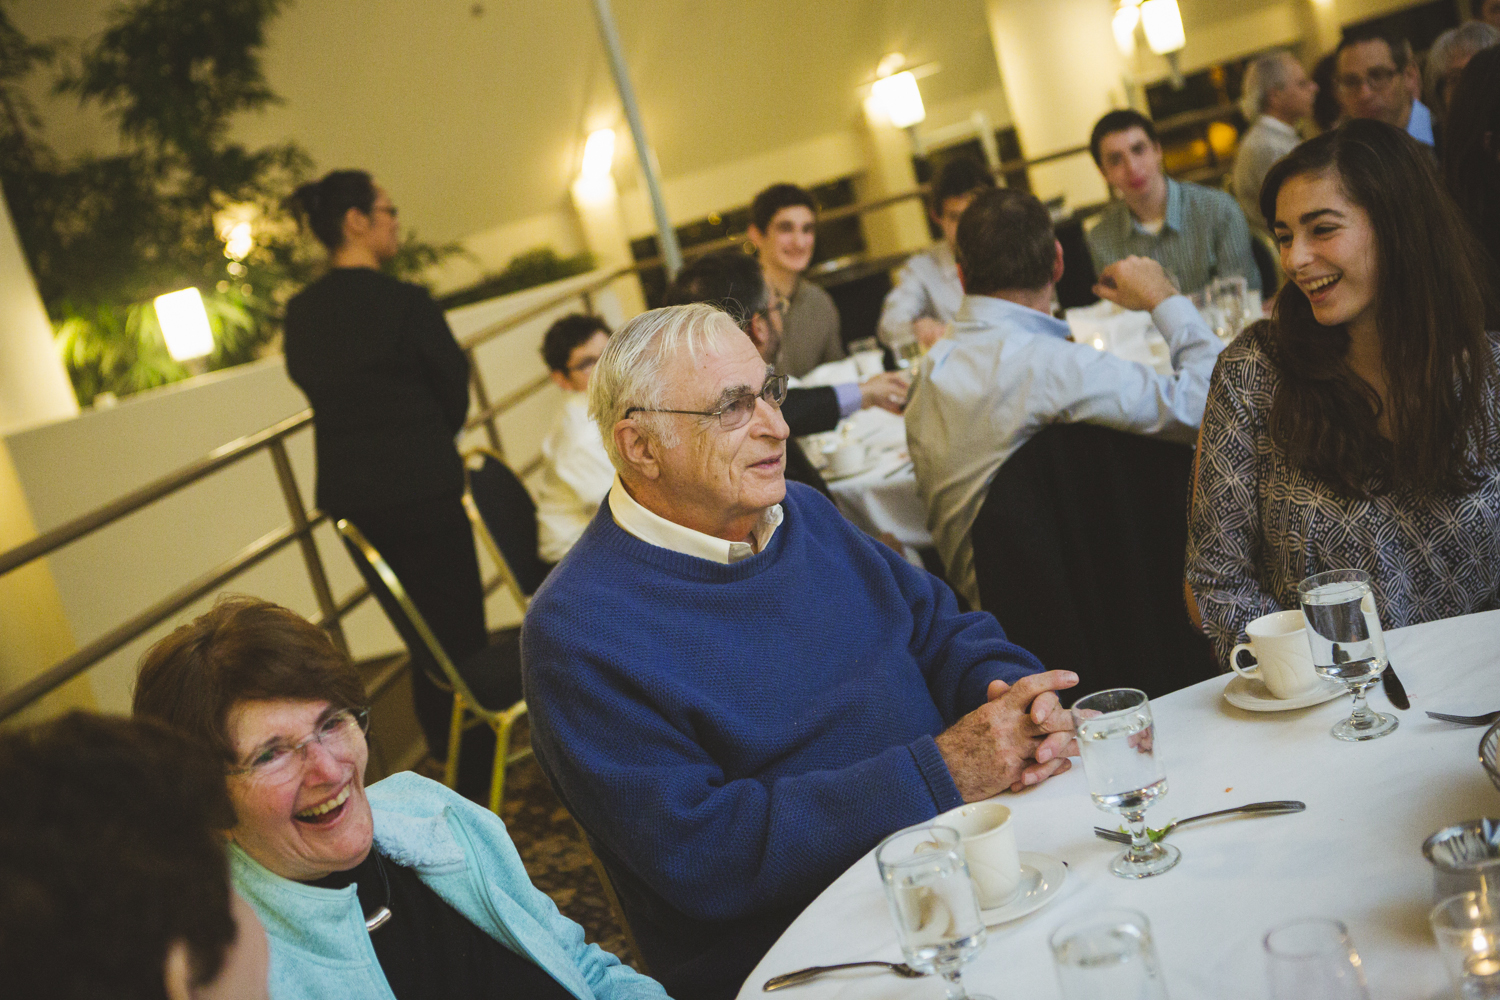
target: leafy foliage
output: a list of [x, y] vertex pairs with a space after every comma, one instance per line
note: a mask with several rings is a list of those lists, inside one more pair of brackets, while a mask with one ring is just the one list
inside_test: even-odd
[[596, 266], [592, 255], [586, 252], [565, 258], [559, 257], [551, 247], [541, 247], [519, 254], [511, 259], [504, 270], [469, 287], [448, 294], [437, 300], [443, 308], [453, 308], [495, 297], [587, 272]]

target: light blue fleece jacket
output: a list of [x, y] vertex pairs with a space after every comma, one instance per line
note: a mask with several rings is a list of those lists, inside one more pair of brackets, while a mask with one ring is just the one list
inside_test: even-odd
[[[560, 913], [550, 899], [533, 886], [500, 818], [433, 781], [405, 771], [385, 779], [366, 789], [373, 813], [375, 844], [388, 859], [416, 871], [421, 881], [488, 935], [538, 965], [579, 1000], [666, 1000], [661, 985], [620, 963], [614, 955], [584, 941], [584, 929]], [[256, 910], [270, 938], [270, 994], [273, 1000], [331, 997], [395, 1000], [371, 943], [355, 885], [336, 890], [312, 887], [275, 875], [231, 843], [230, 866], [235, 887]]]

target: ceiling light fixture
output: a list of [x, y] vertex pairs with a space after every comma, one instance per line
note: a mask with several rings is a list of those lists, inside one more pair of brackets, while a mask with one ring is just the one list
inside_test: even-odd
[[589, 180], [597, 180], [610, 175], [615, 147], [615, 132], [607, 128], [594, 131], [587, 138], [584, 149], [580, 173], [583, 178]]
[[894, 126], [898, 128], [909, 128], [925, 120], [926, 114], [917, 80], [910, 71], [901, 71], [876, 80], [872, 85], [871, 94]]

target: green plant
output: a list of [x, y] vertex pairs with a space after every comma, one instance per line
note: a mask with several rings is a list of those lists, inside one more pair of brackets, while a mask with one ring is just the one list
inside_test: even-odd
[[[230, 117], [277, 103], [260, 65], [266, 26], [289, 0], [127, 0], [111, 10], [105, 32], [81, 46], [72, 61], [58, 67], [59, 45], [28, 42], [0, 8], [0, 179], [26, 254], [51, 318], [79, 401], [86, 405], [102, 390], [122, 395], [182, 378], [189, 373], [167, 353], [150, 299], [192, 284], [204, 297], [216, 343], [206, 367], [216, 369], [250, 360], [274, 343], [286, 299], [320, 270], [323, 256], [300, 237], [283, 201], [314, 170], [311, 158], [293, 142], [252, 150], [230, 140]], [[57, 90], [101, 107], [120, 129], [122, 152], [62, 162], [50, 149], [21, 85], [31, 74], [55, 70]], [[392, 270], [405, 278], [457, 252], [455, 245], [430, 246], [409, 233]], [[221, 224], [227, 214], [252, 222], [254, 246], [239, 259], [228, 257]]]
[[559, 257], [551, 247], [540, 247], [517, 255], [510, 260], [504, 270], [468, 287], [449, 293], [437, 300], [443, 308], [452, 308], [515, 292], [589, 271], [595, 266], [593, 256], [586, 252], [565, 258]]

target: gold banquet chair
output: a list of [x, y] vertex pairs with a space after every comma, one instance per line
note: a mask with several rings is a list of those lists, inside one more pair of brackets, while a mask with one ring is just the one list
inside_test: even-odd
[[525, 486], [496, 451], [476, 446], [462, 452], [466, 487], [461, 501], [483, 548], [497, 567], [501, 583], [508, 591], [524, 613], [530, 599], [552, 567], [538, 555], [537, 507]]
[[495, 730], [496, 744], [488, 808], [499, 815], [503, 797], [506, 767], [531, 755], [530, 746], [511, 753], [510, 748], [513, 726], [527, 710], [521, 696], [519, 629], [508, 630], [493, 643], [456, 665], [435, 637], [387, 562], [350, 521], [339, 519], [336, 526], [358, 570], [407, 647], [413, 670], [424, 670], [433, 682], [454, 695], [443, 782], [450, 788], [456, 788], [462, 735], [469, 725], [487, 724]]

